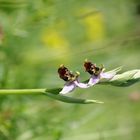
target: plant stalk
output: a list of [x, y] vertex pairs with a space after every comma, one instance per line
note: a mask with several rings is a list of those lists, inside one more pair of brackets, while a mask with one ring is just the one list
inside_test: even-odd
[[24, 94], [23, 95], [27, 94], [25, 95], [35, 94], [33, 95], [37, 94], [36, 95], [42, 94], [47, 90], [45, 89], [1, 89], [0, 91], [0, 95], [8, 95], [13, 94], [20, 95]]

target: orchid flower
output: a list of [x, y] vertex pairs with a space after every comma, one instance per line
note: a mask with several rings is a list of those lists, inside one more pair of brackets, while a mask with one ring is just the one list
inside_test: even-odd
[[79, 72], [76, 72], [76, 74], [74, 74], [70, 71], [63, 65], [60, 65], [59, 69], [58, 70], [59, 77], [65, 81], [66, 81], [66, 82], [63, 88], [60, 92], [60, 94], [64, 94], [68, 93], [72, 91], [77, 87], [84, 88], [88, 88], [89, 86], [89, 85], [85, 83], [81, 83], [79, 82], [79, 78], [78, 78], [80, 74]]
[[91, 76], [89, 80], [88, 85], [92, 86], [98, 83], [101, 79], [105, 79], [109, 80], [113, 78], [115, 76], [116, 72], [108, 73], [109, 72], [104, 72], [105, 69], [103, 65], [100, 66], [102, 67], [97, 67], [95, 63], [94, 65], [92, 62], [85, 60], [84, 67], [85, 67], [85, 71], [89, 73]]

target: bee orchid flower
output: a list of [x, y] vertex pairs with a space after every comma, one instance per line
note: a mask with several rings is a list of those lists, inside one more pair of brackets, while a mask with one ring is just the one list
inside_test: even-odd
[[88, 88], [89, 86], [88, 84], [84, 83], [80, 83], [79, 78], [80, 73], [78, 72], [75, 73], [77, 74], [73, 74], [71, 71], [67, 70], [69, 69], [67, 68], [63, 65], [59, 65], [61, 66], [58, 68], [58, 71], [59, 77], [65, 81], [66, 81], [66, 82], [63, 88], [60, 92], [60, 94], [64, 94], [68, 93], [72, 91], [77, 87], [84, 88]]
[[94, 65], [92, 62], [85, 60], [84, 67], [86, 72], [88, 72], [91, 76], [88, 82], [88, 85], [91, 86], [95, 85], [96, 84], [102, 79], [110, 80], [111, 79], [115, 76], [116, 72], [108, 73], [109, 72], [104, 72], [105, 69], [103, 65], [100, 66], [102, 67], [97, 67], [95, 63]]

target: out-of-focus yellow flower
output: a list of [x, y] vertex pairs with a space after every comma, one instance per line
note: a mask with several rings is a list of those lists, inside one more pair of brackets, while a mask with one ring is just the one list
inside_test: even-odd
[[69, 43], [67, 39], [63, 36], [62, 32], [59, 32], [64, 28], [60, 27], [61, 28], [56, 27], [58, 28], [49, 28], [48, 30], [48, 28], [44, 31], [43, 32], [42, 37], [41, 35], [41, 40], [44, 45], [45, 47], [46, 45], [47, 51], [48, 52], [50, 52], [46, 55], [50, 55], [48, 56], [52, 57], [56, 56], [54, 57], [58, 60], [56, 61], [61, 61], [61, 63], [64, 63], [68, 61], [70, 59], [67, 56], [69, 53], [70, 52], [69, 47]]
[[90, 40], [101, 40], [104, 36], [104, 28], [102, 15], [101, 13], [97, 13], [94, 15], [92, 15], [85, 17], [84, 21], [85, 23], [85, 25], [87, 29], [87, 35]]
[[60, 49], [64, 49], [68, 47], [69, 45], [67, 40], [56, 30], [52, 29], [49, 29], [44, 32], [46, 33], [43, 33], [42, 40], [42, 41], [44, 44], [45, 45], [48, 47], [55, 48], [55, 49], [59, 48]]
[[85, 8], [80, 10], [80, 14], [82, 22], [84, 25], [86, 29], [86, 34], [88, 39], [92, 41], [95, 40], [95, 41], [98, 40], [102, 40], [104, 37], [105, 32], [104, 27], [103, 16], [101, 12], [96, 10], [97, 9], [93, 9], [89, 8], [87, 9]]

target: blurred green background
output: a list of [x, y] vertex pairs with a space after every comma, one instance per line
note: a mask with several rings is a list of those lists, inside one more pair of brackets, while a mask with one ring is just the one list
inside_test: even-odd
[[[57, 70], [60, 64], [64, 64], [73, 71], [79, 70], [81, 74], [81, 81], [86, 79], [90, 76], [84, 72], [83, 63], [86, 58], [98, 64], [104, 64], [108, 71], [122, 65], [124, 71], [140, 68], [140, 4], [139, 0], [51, 0], [0, 0], [0, 89], [21, 88], [49, 88], [62, 87], [65, 82], [58, 78]], [[140, 87], [138, 83], [126, 88], [101, 85], [86, 90], [76, 89], [71, 95], [76, 97], [85, 98], [98, 99], [105, 102], [104, 104], [90, 105], [82, 105], [70, 104], [59, 102], [42, 95], [38, 96], [32, 95], [10, 95], [0, 96], [0, 140], [86, 140], [140, 140]]]

